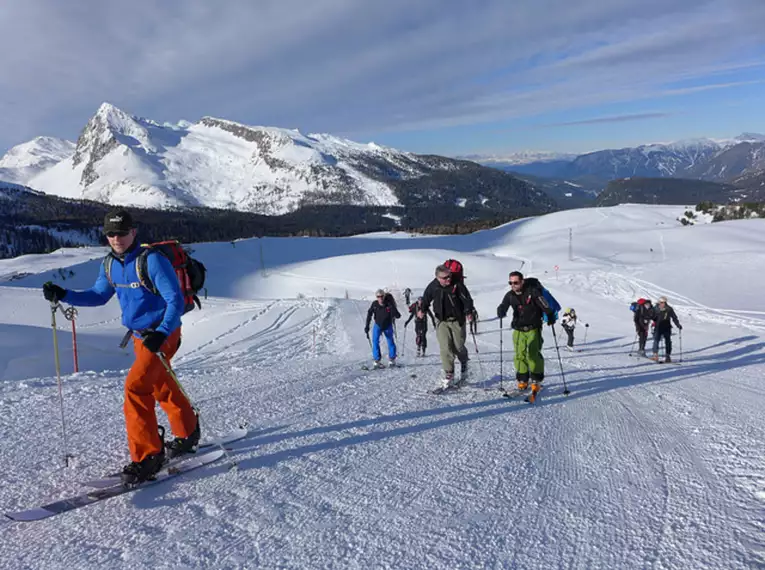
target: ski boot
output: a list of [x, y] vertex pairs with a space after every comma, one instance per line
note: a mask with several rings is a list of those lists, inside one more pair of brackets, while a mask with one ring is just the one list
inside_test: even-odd
[[533, 382], [531, 388], [531, 392], [528, 397], [528, 403], [535, 403], [538, 394], [542, 388], [542, 384], [538, 382]]
[[158, 425], [158, 429], [161, 442], [161, 450], [158, 454], [148, 456], [140, 462], [132, 462], [124, 467], [120, 476], [123, 485], [128, 486], [136, 485], [146, 481], [153, 480], [156, 474], [161, 470], [165, 460], [164, 428]]
[[389, 359], [388, 366], [390, 368], [396, 367], [397, 366], [395, 357], [394, 359]]
[[386, 367], [380, 362], [382, 361], [379, 360], [375, 360], [372, 367], [374, 369], [381, 369]]
[[200, 424], [198, 415], [196, 413], [196, 426], [193, 432], [186, 438], [177, 437], [172, 441], [167, 443], [166, 446], [168, 454], [171, 459], [187, 453], [196, 453], [200, 438]]
[[642, 349], [637, 352], [638, 356], [645, 357], [647, 356], [646, 353], [645, 349]]
[[672, 363], [672, 362], [671, 358], [669, 354], [666, 354], [664, 362], [667, 363]]
[[658, 353], [653, 353], [654, 354], [650, 357], [650, 361], [651, 360], [655, 362], [658, 362], [659, 360], [659, 358]]
[[444, 374], [441, 383], [441, 388], [445, 390], [454, 387], [454, 372], [444, 372]]

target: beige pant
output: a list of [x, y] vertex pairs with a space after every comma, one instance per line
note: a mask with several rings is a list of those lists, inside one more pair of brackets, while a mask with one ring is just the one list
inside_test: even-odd
[[459, 359], [461, 363], [467, 362], [468, 358], [467, 350], [465, 346], [466, 336], [466, 326], [456, 321], [442, 321], [438, 323], [436, 331], [440, 349], [440, 355], [444, 372], [454, 373], [454, 361], [455, 357]]

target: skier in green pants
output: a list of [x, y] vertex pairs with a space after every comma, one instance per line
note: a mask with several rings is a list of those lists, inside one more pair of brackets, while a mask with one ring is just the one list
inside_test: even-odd
[[534, 396], [541, 388], [541, 384], [544, 378], [544, 360], [541, 352], [542, 346], [542, 336], [543, 316], [547, 315], [547, 322], [551, 327], [555, 322], [555, 312], [545, 298], [541, 287], [536, 279], [525, 282], [522, 272], [514, 271], [509, 274], [509, 284], [511, 289], [504, 297], [497, 309], [498, 318], [505, 318], [509, 308], [513, 307], [512, 327], [515, 353], [514, 358], [518, 390], [527, 390], [530, 379]]

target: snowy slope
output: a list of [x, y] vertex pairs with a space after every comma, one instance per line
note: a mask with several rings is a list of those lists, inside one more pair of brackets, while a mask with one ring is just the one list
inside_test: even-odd
[[[229, 471], [223, 462], [164, 484], [35, 524], [0, 523], [2, 568], [753, 568], [765, 565], [765, 458], [764, 453], [765, 306], [759, 284], [765, 253], [765, 226], [760, 219], [684, 227], [676, 221], [683, 207], [624, 206], [557, 213], [466, 236], [408, 238], [402, 234], [336, 239], [266, 239], [194, 246], [210, 270], [209, 298], [184, 320], [184, 342], [175, 363], [183, 384], [203, 413], [203, 434], [217, 435], [247, 419], [253, 432], [231, 450], [239, 470]], [[59, 317], [66, 414], [75, 466], [63, 469], [57, 389], [52, 362], [50, 315], [38, 286], [67, 268], [66, 287], [89, 286], [104, 250], [88, 248], [0, 261], [0, 441], [4, 472], [0, 500], [3, 512], [72, 494], [80, 482], [126, 461], [120, 391], [131, 356], [115, 347], [122, 334], [116, 304], [80, 310], [78, 324], [81, 372], [73, 375], [68, 324]], [[407, 329], [401, 369], [364, 373], [358, 365], [370, 358], [362, 318], [377, 287], [418, 292], [431, 280], [433, 267], [449, 255], [462, 260], [481, 318], [476, 351], [469, 339], [474, 385], [444, 398], [426, 394], [438, 381], [439, 360], [432, 330], [428, 357], [415, 360], [412, 331]], [[536, 407], [498, 398], [501, 345], [503, 373], [512, 377], [510, 333], [489, 320], [506, 289], [507, 272], [519, 268], [542, 279], [564, 306], [575, 306], [582, 322], [576, 336], [582, 352], [560, 353], [570, 396], [562, 396], [561, 376], [550, 328], [544, 332], [548, 388]], [[682, 365], [660, 365], [628, 357], [634, 333], [627, 304], [637, 296], [668, 294], [683, 324]], [[405, 330], [399, 323], [398, 338], [403, 346]], [[574, 237], [569, 261], [569, 227]]]
[[75, 144], [69, 141], [52, 137], [38, 137], [32, 140], [13, 147], [0, 159], [0, 180], [14, 183], [25, 184], [34, 177], [63, 160], [70, 158], [74, 152]]

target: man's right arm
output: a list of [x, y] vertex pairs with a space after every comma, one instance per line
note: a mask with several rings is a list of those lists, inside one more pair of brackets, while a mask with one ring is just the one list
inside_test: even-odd
[[426, 311], [428, 310], [433, 300], [432, 282], [428, 284], [423, 293], [423, 310]]
[[506, 316], [511, 303], [511, 292], [506, 293], [497, 309], [497, 315], [499, 318], [503, 318]]
[[67, 303], [76, 306], [98, 306], [105, 305], [115, 293], [115, 289], [109, 282], [106, 277], [103, 262], [100, 267], [98, 278], [95, 283], [90, 289], [82, 291], [77, 291], [67, 290], [65, 297], [62, 300]]

